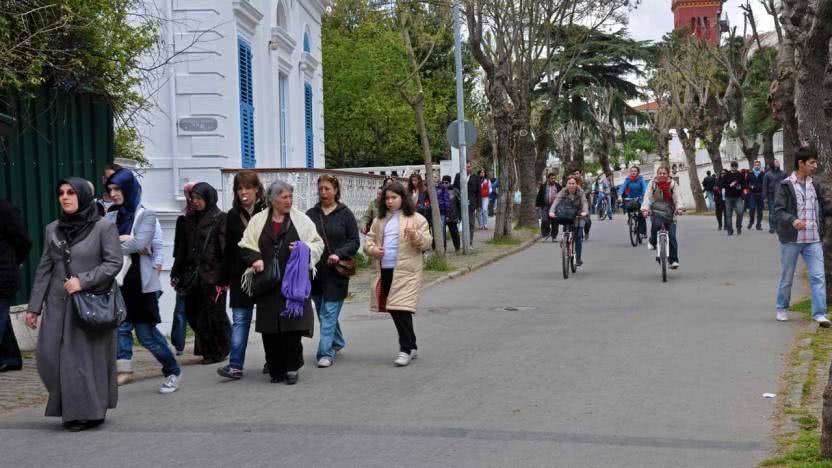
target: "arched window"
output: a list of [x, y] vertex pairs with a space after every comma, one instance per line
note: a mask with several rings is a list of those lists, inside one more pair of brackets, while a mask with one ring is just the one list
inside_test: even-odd
[[285, 8], [285, 4], [283, 1], [279, 1], [277, 5], [276, 26], [286, 29], [288, 23], [287, 18], [287, 14]]

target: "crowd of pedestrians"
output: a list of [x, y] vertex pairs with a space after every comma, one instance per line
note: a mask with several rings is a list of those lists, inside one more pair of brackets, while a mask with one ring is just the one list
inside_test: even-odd
[[[170, 346], [159, 330], [162, 253], [161, 228], [155, 212], [142, 204], [142, 184], [132, 171], [113, 165], [105, 168], [105, 195], [96, 200], [93, 183], [79, 178], [65, 178], [56, 184], [59, 218], [46, 226], [43, 251], [35, 272], [25, 322], [30, 328], [39, 328], [38, 371], [49, 394], [45, 415], [61, 417], [67, 430], [80, 431], [100, 425], [117, 402], [119, 385], [130, 381], [133, 337], [157, 360], [164, 377], [158, 392], [175, 393], [183, 381], [177, 356], [183, 353], [186, 325], [194, 331], [194, 351], [204, 365], [229, 361], [216, 370], [221, 377], [234, 381], [246, 377], [245, 360], [253, 318], [267, 359], [263, 371], [273, 383], [297, 384], [303, 363], [303, 338], [312, 338], [318, 315], [317, 367], [330, 368], [348, 343], [339, 321], [361, 246], [360, 233], [367, 237], [363, 250], [371, 259], [370, 309], [391, 315], [400, 346], [393, 363], [403, 368], [419, 355], [413, 319], [420, 295], [424, 253], [438, 240], [459, 249], [460, 183], [445, 176], [435, 188], [442, 226], [432, 226], [430, 197], [423, 178], [413, 175], [406, 185], [388, 177], [360, 221], [342, 201], [339, 178], [322, 174], [317, 181], [318, 202], [304, 213], [294, 206], [294, 186], [279, 180], [265, 189], [255, 171], [240, 171], [233, 180], [233, 205], [227, 213], [219, 209], [217, 190], [205, 181], [184, 186], [185, 208], [177, 219], [170, 279], [176, 298]], [[770, 232], [776, 233], [781, 244], [781, 273], [776, 299], [776, 320], [786, 321], [797, 258], [802, 256], [808, 266], [812, 297], [812, 317], [821, 327], [828, 327], [822, 243], [825, 217], [832, 212], [824, 203], [825, 187], [813, 178], [819, 164], [816, 151], [803, 147], [797, 152], [794, 172], [787, 176], [775, 160], [765, 172], [758, 162], [744, 174], [733, 161], [730, 170], [718, 175], [709, 173], [703, 183], [720, 229], [741, 234], [746, 204], [751, 212], [748, 228], [762, 229], [762, 210], [768, 205]], [[600, 176], [594, 187], [611, 200], [615, 197], [643, 211], [638, 230], [647, 235], [645, 217], [653, 218], [648, 245], [655, 249], [657, 233], [664, 225], [669, 231], [671, 268], [680, 266], [674, 215], [683, 212], [677, 185], [664, 165], [648, 183], [635, 166], [617, 188]], [[0, 225], [0, 372], [20, 370], [22, 362], [9, 317], [11, 299], [20, 285], [19, 269], [32, 247], [20, 213], [8, 202], [0, 202], [0, 214], [6, 222]], [[592, 186], [578, 170], [560, 184], [556, 174], [548, 174], [536, 196], [543, 237], [557, 238], [559, 225], [575, 225], [576, 265], [583, 265], [583, 242], [589, 231]], [[112, 332], [91, 332], [83, 327], [71, 295], [105, 290], [116, 285], [122, 295], [127, 318]], [[467, 165], [470, 226], [485, 229], [497, 183]]]

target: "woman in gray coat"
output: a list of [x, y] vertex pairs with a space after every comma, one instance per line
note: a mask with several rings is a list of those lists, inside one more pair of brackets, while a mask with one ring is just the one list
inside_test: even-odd
[[[68, 296], [80, 291], [101, 289], [110, 285], [122, 268], [122, 251], [116, 226], [99, 217], [90, 183], [83, 179], [72, 177], [59, 182], [57, 192], [61, 210], [59, 219], [46, 227], [43, 252], [35, 274], [26, 319], [27, 325], [34, 329], [40, 324], [38, 343], [38, 372], [49, 394], [45, 416], [62, 417], [65, 428], [71, 431], [80, 431], [100, 425], [104, 420], [107, 409], [115, 408], [117, 403], [116, 362], [116, 331], [91, 334], [82, 329]], [[65, 247], [70, 250], [71, 270], [67, 273], [64, 260]]]

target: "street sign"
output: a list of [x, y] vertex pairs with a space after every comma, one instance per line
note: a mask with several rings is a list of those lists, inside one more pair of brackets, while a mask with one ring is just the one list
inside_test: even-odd
[[208, 117], [201, 117], [197, 118], [181, 118], [178, 123], [181, 130], [189, 132], [208, 132], [216, 130], [218, 125], [217, 119]]
[[[448, 127], [446, 134], [448, 143], [454, 148], [459, 148], [459, 133], [458, 120], [454, 120]], [[465, 120], [465, 145], [470, 146], [476, 143], [477, 139], [477, 131], [472, 122]]]

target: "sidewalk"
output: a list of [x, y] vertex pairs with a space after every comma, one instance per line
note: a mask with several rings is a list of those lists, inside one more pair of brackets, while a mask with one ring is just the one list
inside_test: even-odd
[[[436, 271], [425, 271], [423, 277], [423, 285], [427, 287], [445, 280], [455, 278], [529, 246], [535, 241], [537, 234], [527, 230], [514, 231], [514, 237], [518, 242], [513, 244], [505, 245], [488, 244], [494, 232], [490, 229], [486, 231], [475, 231], [474, 249], [470, 255], [455, 254], [450, 239], [448, 245], [451, 250], [446, 257], [453, 271], [440, 272]], [[45, 404], [47, 395], [36, 370], [36, 356], [34, 352], [25, 352], [22, 371], [0, 373], [0, 416], [20, 409]], [[134, 344], [133, 356], [134, 381], [152, 378], [162, 378], [161, 366], [148, 351], [138, 344]], [[369, 281], [371, 273], [370, 268], [363, 268], [351, 279], [348, 303], [369, 302]], [[183, 355], [177, 358], [181, 366], [188, 366], [198, 364], [202, 358], [193, 355], [193, 339], [189, 338]], [[370, 318], [383, 318], [379, 314], [369, 312], [369, 308], [359, 308], [359, 311], [347, 312], [350, 308], [345, 308], [342, 318], [346, 320], [360, 320]], [[250, 335], [249, 344], [256, 347], [260, 347], [260, 336], [252, 331]], [[183, 372], [187, 380], [187, 368]]]

